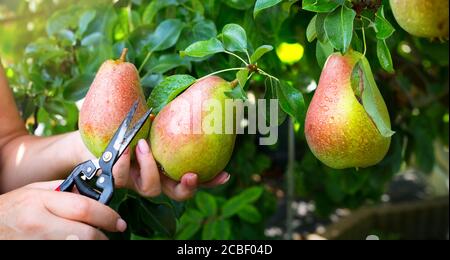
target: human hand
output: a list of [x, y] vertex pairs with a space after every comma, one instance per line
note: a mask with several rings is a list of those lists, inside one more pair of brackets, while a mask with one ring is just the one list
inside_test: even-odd
[[[138, 143], [135, 154], [137, 163], [131, 163], [130, 154], [128, 149], [121, 157], [113, 169], [116, 187], [124, 187], [135, 190], [144, 197], [154, 197], [159, 195], [161, 191], [174, 200], [181, 201], [191, 198], [194, 194], [199, 185], [197, 173], [187, 173], [181, 177], [180, 182], [173, 181], [162, 173], [160, 173], [147, 141], [142, 139]], [[200, 186], [206, 187], [214, 187], [226, 183], [230, 177], [229, 173], [222, 172], [211, 181]]]
[[61, 180], [53, 182], [35, 183], [2, 195], [0, 195], [0, 239], [50, 239], [54, 240], [69, 239], [79, 239], [83, 240], [100, 239], [108, 239], [98, 228], [112, 232], [122, 232], [126, 230], [126, 224], [114, 210], [96, 201], [75, 193], [58, 192], [52, 191], [61, 184]]

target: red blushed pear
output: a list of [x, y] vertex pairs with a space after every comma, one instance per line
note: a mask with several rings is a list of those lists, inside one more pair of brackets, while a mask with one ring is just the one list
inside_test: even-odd
[[[198, 174], [199, 182], [206, 182], [212, 179], [225, 168], [231, 157], [236, 137], [235, 133], [229, 134], [225, 132], [226, 113], [225, 104], [227, 97], [224, 92], [232, 90], [233, 84], [224, 80], [219, 77], [211, 76], [196, 82], [184, 92], [164, 107], [155, 118], [152, 124], [150, 135], [151, 148], [155, 159], [162, 167], [166, 175], [174, 180], [179, 181], [184, 174], [190, 172]], [[215, 125], [220, 122], [218, 131], [205, 129], [205, 124]], [[204, 109], [205, 102], [210, 102], [217, 105], [215, 109]]]
[[[337, 169], [365, 167], [375, 165], [383, 159], [389, 148], [391, 138], [382, 136], [377, 127], [360, 102], [354, 92], [351, 81], [353, 71], [358, 61], [360, 56], [351, 50], [347, 55], [343, 56], [338, 53], [333, 54], [328, 58], [321, 75], [319, 83], [307, 112], [305, 124], [305, 134], [309, 147], [317, 158], [329, 167]], [[375, 103], [381, 116], [390, 128], [390, 121], [388, 111], [381, 95], [377, 89], [374, 94]]]
[[[100, 156], [136, 100], [140, 101], [134, 120], [138, 120], [147, 110], [145, 99], [140, 83], [138, 71], [134, 65], [125, 61], [127, 50], [125, 48], [119, 60], [108, 60], [103, 63], [98, 71], [94, 80], [90, 87], [80, 111], [79, 120], [79, 128], [81, 136], [87, 148], [96, 156]], [[132, 152], [136, 144], [139, 139], [146, 139], [149, 133], [150, 121], [147, 121], [135, 138], [131, 144]]]

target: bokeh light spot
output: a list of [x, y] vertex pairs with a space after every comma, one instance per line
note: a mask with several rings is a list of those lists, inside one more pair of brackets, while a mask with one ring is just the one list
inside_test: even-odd
[[301, 44], [297, 43], [289, 44], [291, 43], [281, 43], [276, 50], [276, 52], [280, 60], [284, 63], [289, 64], [293, 64], [301, 60], [304, 54], [304, 48]]

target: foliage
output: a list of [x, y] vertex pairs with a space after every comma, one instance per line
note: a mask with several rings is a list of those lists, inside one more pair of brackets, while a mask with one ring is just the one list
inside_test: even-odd
[[[354, 208], [370, 201], [378, 201], [391, 177], [405, 166], [413, 166], [430, 173], [434, 165], [434, 142], [440, 142], [448, 146], [448, 44], [410, 36], [395, 23], [387, 0], [379, 4], [363, 6], [363, 2], [376, 3], [380, 1], [312, 0], [203, 0], [169, 0], [165, 1], [133, 0], [105, 1], [64, 1], [58, 5], [49, 0], [31, 10], [29, 1], [14, 1], [0, 8], [20, 17], [30, 17], [26, 20], [2, 22], [4, 12], [0, 12], [0, 49], [6, 52], [7, 75], [20, 110], [30, 132], [42, 135], [51, 135], [76, 130], [78, 117], [77, 102], [83, 98], [100, 64], [106, 59], [117, 58], [124, 47], [129, 49], [127, 58], [139, 68], [142, 86], [150, 103], [162, 106], [192, 83], [192, 77], [197, 78], [228, 68], [245, 68], [237, 71], [227, 71], [220, 75], [230, 81], [237, 78], [240, 84], [238, 91], [228, 94], [235, 98], [244, 98], [249, 91], [258, 97], [280, 98], [280, 125], [288, 114], [296, 120], [296, 147], [297, 151], [296, 178], [297, 195], [307, 197], [315, 202], [318, 213], [326, 215], [338, 207]], [[138, 239], [147, 238], [186, 238], [251, 239], [264, 238], [264, 224], [275, 210], [276, 200], [265, 175], [277, 167], [284, 167], [286, 162], [286, 141], [284, 137], [287, 127], [286, 122], [280, 126], [280, 140], [275, 147], [256, 147], [255, 136], [239, 136], [234, 155], [227, 168], [233, 175], [229, 184], [211, 190], [199, 191], [195, 197], [186, 203], [177, 203], [162, 196], [154, 199], [144, 199], [128, 191], [119, 191], [113, 204], [130, 224], [129, 232], [120, 238]], [[335, 51], [344, 52], [351, 48], [365, 53], [378, 86], [387, 103], [395, 133], [389, 153], [379, 165], [365, 169], [332, 170], [321, 164], [309, 151], [303, 135], [303, 114], [313, 95], [312, 88], [319, 78], [321, 69], [329, 54]], [[283, 43], [298, 43], [305, 49], [299, 62], [285, 64], [273, 50]], [[251, 72], [236, 55], [250, 65], [254, 64], [282, 80], [279, 84], [258, 74], [246, 81]], [[18, 30], [30, 23], [33, 30]], [[181, 89], [175, 82], [183, 82]]]

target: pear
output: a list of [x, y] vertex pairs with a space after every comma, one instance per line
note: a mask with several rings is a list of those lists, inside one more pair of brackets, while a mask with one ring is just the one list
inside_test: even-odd
[[[164, 174], [174, 180], [179, 181], [184, 174], [190, 172], [198, 174], [199, 182], [206, 182], [212, 179], [225, 168], [231, 157], [233, 151], [236, 136], [234, 131], [228, 134], [225, 130], [226, 115], [225, 102], [227, 98], [224, 92], [232, 90], [233, 85], [219, 77], [212, 76], [198, 81], [164, 107], [156, 116], [152, 124], [150, 132], [150, 142], [153, 155], [162, 168]], [[205, 109], [207, 102], [216, 103], [216, 108]], [[219, 126], [217, 130], [204, 128], [207, 124]]]
[[[384, 158], [389, 148], [391, 138], [382, 136], [377, 127], [360, 102], [352, 87], [352, 75], [359, 56], [351, 51], [345, 56], [338, 53], [333, 54], [328, 58], [321, 75], [319, 83], [308, 109], [305, 122], [305, 134], [307, 142], [314, 155], [327, 166], [337, 169], [367, 167], [378, 163]], [[381, 95], [378, 90], [374, 92], [375, 103], [381, 116], [390, 129], [390, 121], [388, 111]]]
[[[125, 48], [119, 60], [108, 60], [103, 63], [99, 69], [89, 89], [79, 114], [79, 128], [82, 139], [84, 143], [91, 153], [98, 157], [101, 155], [136, 100], [140, 100], [137, 110], [133, 119], [133, 123], [143, 116], [147, 110], [145, 99], [140, 83], [138, 71], [134, 65], [125, 61], [127, 51]], [[133, 151], [137, 141], [140, 139], [147, 139], [151, 123], [147, 121], [131, 143], [131, 151]]]
[[400, 26], [411, 35], [429, 38], [448, 38], [449, 34], [449, 0], [390, 0], [390, 4], [395, 18]]

